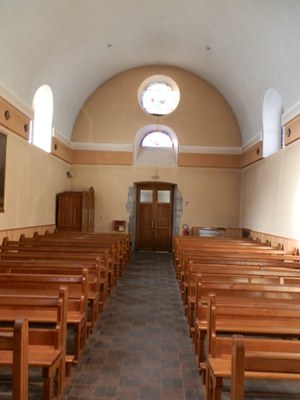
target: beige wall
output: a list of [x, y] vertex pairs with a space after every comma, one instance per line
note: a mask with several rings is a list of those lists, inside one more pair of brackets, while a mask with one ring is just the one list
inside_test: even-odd
[[52, 224], [55, 222], [55, 205], [56, 193], [68, 189], [68, 184], [66, 173], [68, 166], [66, 163], [28, 143], [27, 141], [13, 133], [6, 132], [7, 136], [6, 170], [5, 187], [5, 212], [0, 214], [0, 230], [37, 226]]
[[[72, 140], [78, 142], [126, 144], [133, 145], [136, 134], [143, 127], [150, 124], [160, 124], [169, 126], [177, 135], [179, 145], [196, 146], [215, 146], [236, 147], [240, 146], [240, 132], [237, 121], [228, 104], [219, 92], [205, 80], [185, 70], [166, 66], [152, 66], [131, 69], [121, 73], [106, 82], [95, 91], [82, 107], [73, 129]], [[177, 184], [184, 200], [183, 213], [180, 221], [191, 226], [239, 226], [241, 171], [227, 168], [175, 167], [158, 167], [160, 180]], [[112, 229], [112, 221], [116, 219], [128, 219], [129, 215], [126, 208], [129, 187], [133, 186], [134, 182], [149, 181], [156, 172], [154, 167], [103, 165], [75, 165], [71, 166], [76, 176], [69, 181], [73, 190], [85, 190], [92, 186], [95, 190], [95, 230], [104, 231]], [[159, 117], [147, 115], [140, 107], [137, 96], [140, 85], [148, 77], [155, 74], [167, 75], [178, 84], [181, 95], [180, 103], [176, 110], [168, 116]]]
[[[95, 189], [96, 200], [95, 217], [95, 231], [112, 230], [112, 220], [129, 218], [126, 209], [128, 190], [135, 182], [148, 181], [158, 172], [161, 181], [175, 183], [183, 197], [183, 212], [179, 225], [202, 226], [245, 227], [254, 231], [298, 240], [300, 236], [300, 172], [299, 165], [300, 141], [294, 143], [273, 155], [241, 170], [226, 168], [208, 168], [187, 166], [159, 167], [157, 172], [154, 167], [140, 167], [132, 165], [71, 165], [75, 178], [67, 179], [66, 174], [69, 164], [52, 155], [38, 149], [19, 136], [4, 128], [0, 128], [8, 136], [7, 145], [5, 193], [5, 212], [0, 214], [0, 234], [9, 230], [19, 231], [27, 227], [53, 226], [55, 222], [55, 203], [56, 193], [66, 190], [86, 190], [92, 185]], [[158, 121], [171, 127], [176, 132], [180, 145], [201, 146], [240, 146], [240, 135], [238, 125], [228, 105], [220, 94], [204, 80], [184, 70], [166, 67], [146, 67], [126, 71], [106, 82], [88, 100], [79, 114], [73, 133], [73, 141], [133, 144], [135, 135], [142, 126]], [[182, 100], [177, 110], [169, 116], [159, 118], [146, 115], [137, 104], [137, 93], [140, 83], [151, 74], [166, 74], [173, 78], [180, 87]], [[114, 156], [118, 158], [120, 153], [114, 152]]]
[[[241, 174], [240, 170], [197, 168], [158, 168], [159, 180], [177, 184], [183, 198], [183, 213], [181, 217], [181, 227], [184, 222], [190, 226], [230, 226], [237, 227], [239, 223], [239, 215]], [[134, 182], [145, 181], [151, 181], [151, 176], [157, 172], [154, 168], [122, 166], [72, 166], [75, 176], [70, 179], [72, 189], [85, 190], [92, 185], [95, 190], [95, 230], [104, 231], [112, 229], [112, 221], [116, 219], [128, 220], [129, 215], [126, 209], [126, 205], [129, 187], [133, 186]]]
[[282, 150], [252, 166], [243, 169], [242, 188], [241, 217], [241, 226], [249, 228], [255, 231], [267, 233], [293, 239], [299, 239], [300, 235], [300, 170], [299, 165], [300, 143], [295, 142]]
[[[166, 66], [154, 66], [131, 69], [121, 73], [106, 82], [93, 93], [83, 106], [74, 126], [72, 140], [76, 142], [88, 142], [133, 144], [136, 133], [144, 126], [151, 124], [161, 124], [169, 126], [176, 133], [179, 145], [202, 146], [240, 146], [241, 142], [239, 126], [235, 117], [229, 105], [218, 91], [206, 81], [195, 75], [185, 70]], [[179, 105], [175, 111], [169, 115], [159, 117], [147, 115], [141, 108], [138, 102], [137, 93], [142, 82], [150, 76], [157, 74], [167, 75], [177, 83], [180, 89], [181, 97]]]

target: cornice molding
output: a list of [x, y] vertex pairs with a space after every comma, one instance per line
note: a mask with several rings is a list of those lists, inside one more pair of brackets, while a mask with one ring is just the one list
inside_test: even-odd
[[0, 85], [0, 96], [21, 112], [31, 119], [33, 119], [34, 114], [32, 106], [30, 106], [23, 101], [17, 96], [10, 91], [1, 84]]
[[72, 142], [68, 140], [54, 128], [52, 130], [52, 136], [57, 139], [65, 145], [69, 147], [71, 150], [72, 146]]
[[213, 146], [193, 146], [179, 145], [179, 150], [178, 148], [179, 153], [184, 153], [205, 154], [241, 154], [241, 148], [239, 147], [233, 147]]
[[253, 138], [251, 140], [241, 147], [241, 154], [245, 153], [258, 143], [262, 141], [262, 132], [261, 132]]
[[87, 142], [89, 143], [81, 142], [71, 142], [71, 149], [74, 150], [78, 150], [99, 151], [111, 151], [118, 152], [116, 151], [123, 152], [133, 152], [133, 144], [126, 144], [104, 143], [97, 143]]
[[295, 118], [300, 115], [300, 102], [298, 102], [291, 108], [283, 114], [282, 115], [281, 120], [282, 126], [286, 125], [289, 122]]

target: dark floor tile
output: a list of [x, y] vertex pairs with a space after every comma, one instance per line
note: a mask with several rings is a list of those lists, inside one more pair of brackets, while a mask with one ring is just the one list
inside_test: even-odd
[[81, 398], [90, 398], [92, 397], [94, 393], [95, 387], [94, 388], [88, 387], [90, 386], [75, 384], [77, 385], [73, 385], [73, 386], [69, 393], [69, 397], [78, 399]]
[[163, 368], [162, 371], [162, 378], [175, 378], [182, 379], [182, 372], [181, 368]]
[[161, 378], [161, 368], [159, 367], [147, 366], [143, 366], [141, 369], [141, 376], [144, 377], [153, 378], [153, 377], [157, 378]]
[[99, 372], [98, 378], [96, 384], [97, 387], [100, 387], [104, 385], [113, 386], [118, 386], [120, 382], [120, 376], [118, 375], [106, 375]]
[[173, 358], [175, 359], [171, 359], [163, 357], [162, 356], [161, 366], [162, 364], [162, 369], [176, 368], [180, 368], [181, 366], [179, 359]]
[[148, 386], [143, 386], [140, 388], [139, 395], [139, 399], [142, 400], [158, 400], [163, 399], [162, 393], [160, 389], [156, 388], [146, 387]]
[[171, 389], [165, 389], [165, 387], [162, 391], [162, 396], [163, 400], [180, 400], [184, 399], [191, 400], [187, 398], [185, 396], [185, 394], [184, 392], [185, 391], [176, 389], [177, 390]]
[[148, 253], [144, 254], [134, 253], [129, 266], [113, 291], [93, 331], [88, 340], [77, 367], [73, 369], [71, 383], [65, 392], [62, 400], [100, 399], [129, 400], [192, 400], [197, 399], [201, 400], [200, 381], [192, 348], [192, 344], [188, 334], [186, 318], [183, 313], [182, 303], [172, 264], [172, 254], [162, 254]]
[[100, 385], [102, 386], [98, 386], [94, 392], [93, 396], [97, 398], [97, 396], [101, 396], [106, 397], [112, 399], [115, 397], [118, 389], [117, 386]]
[[199, 391], [199, 389], [196, 389], [192, 390], [186, 390], [185, 393], [185, 399], [188, 400], [204, 400], [205, 398], [204, 393]]
[[120, 388], [125, 387], [133, 387], [137, 388], [141, 385], [140, 384], [141, 379], [139, 374], [127, 374], [129, 375], [125, 376], [124, 375], [120, 377], [120, 382], [119, 384]]
[[174, 376], [170, 377], [163, 377], [162, 380], [162, 384], [164, 389], [181, 390], [183, 389], [183, 383], [181, 378], [179, 377]]
[[134, 387], [128, 386], [130, 387], [120, 387], [117, 392], [115, 399], [116, 400], [138, 400], [139, 398], [139, 389], [138, 387]]

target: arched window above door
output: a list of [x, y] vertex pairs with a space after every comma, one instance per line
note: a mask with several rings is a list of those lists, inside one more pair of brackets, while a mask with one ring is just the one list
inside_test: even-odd
[[149, 125], [142, 128], [140, 130], [136, 135], [134, 143], [134, 159], [135, 165], [154, 166], [177, 166], [178, 141], [175, 132], [167, 126], [156, 124], [154, 125]]
[[142, 148], [143, 147], [154, 147], [159, 148], [157, 147], [164, 148], [172, 148], [174, 145], [172, 140], [168, 133], [160, 130], [154, 130], [146, 134], [141, 143]]

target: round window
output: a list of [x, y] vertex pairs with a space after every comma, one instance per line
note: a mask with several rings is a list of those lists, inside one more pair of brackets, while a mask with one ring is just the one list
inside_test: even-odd
[[179, 103], [180, 97], [180, 92], [178, 86], [175, 81], [170, 78], [166, 76], [160, 75], [156, 75], [150, 77], [144, 81], [141, 85], [139, 89], [138, 96], [139, 102], [141, 106], [148, 114], [157, 116], [161, 116], [169, 114], [175, 110]]

